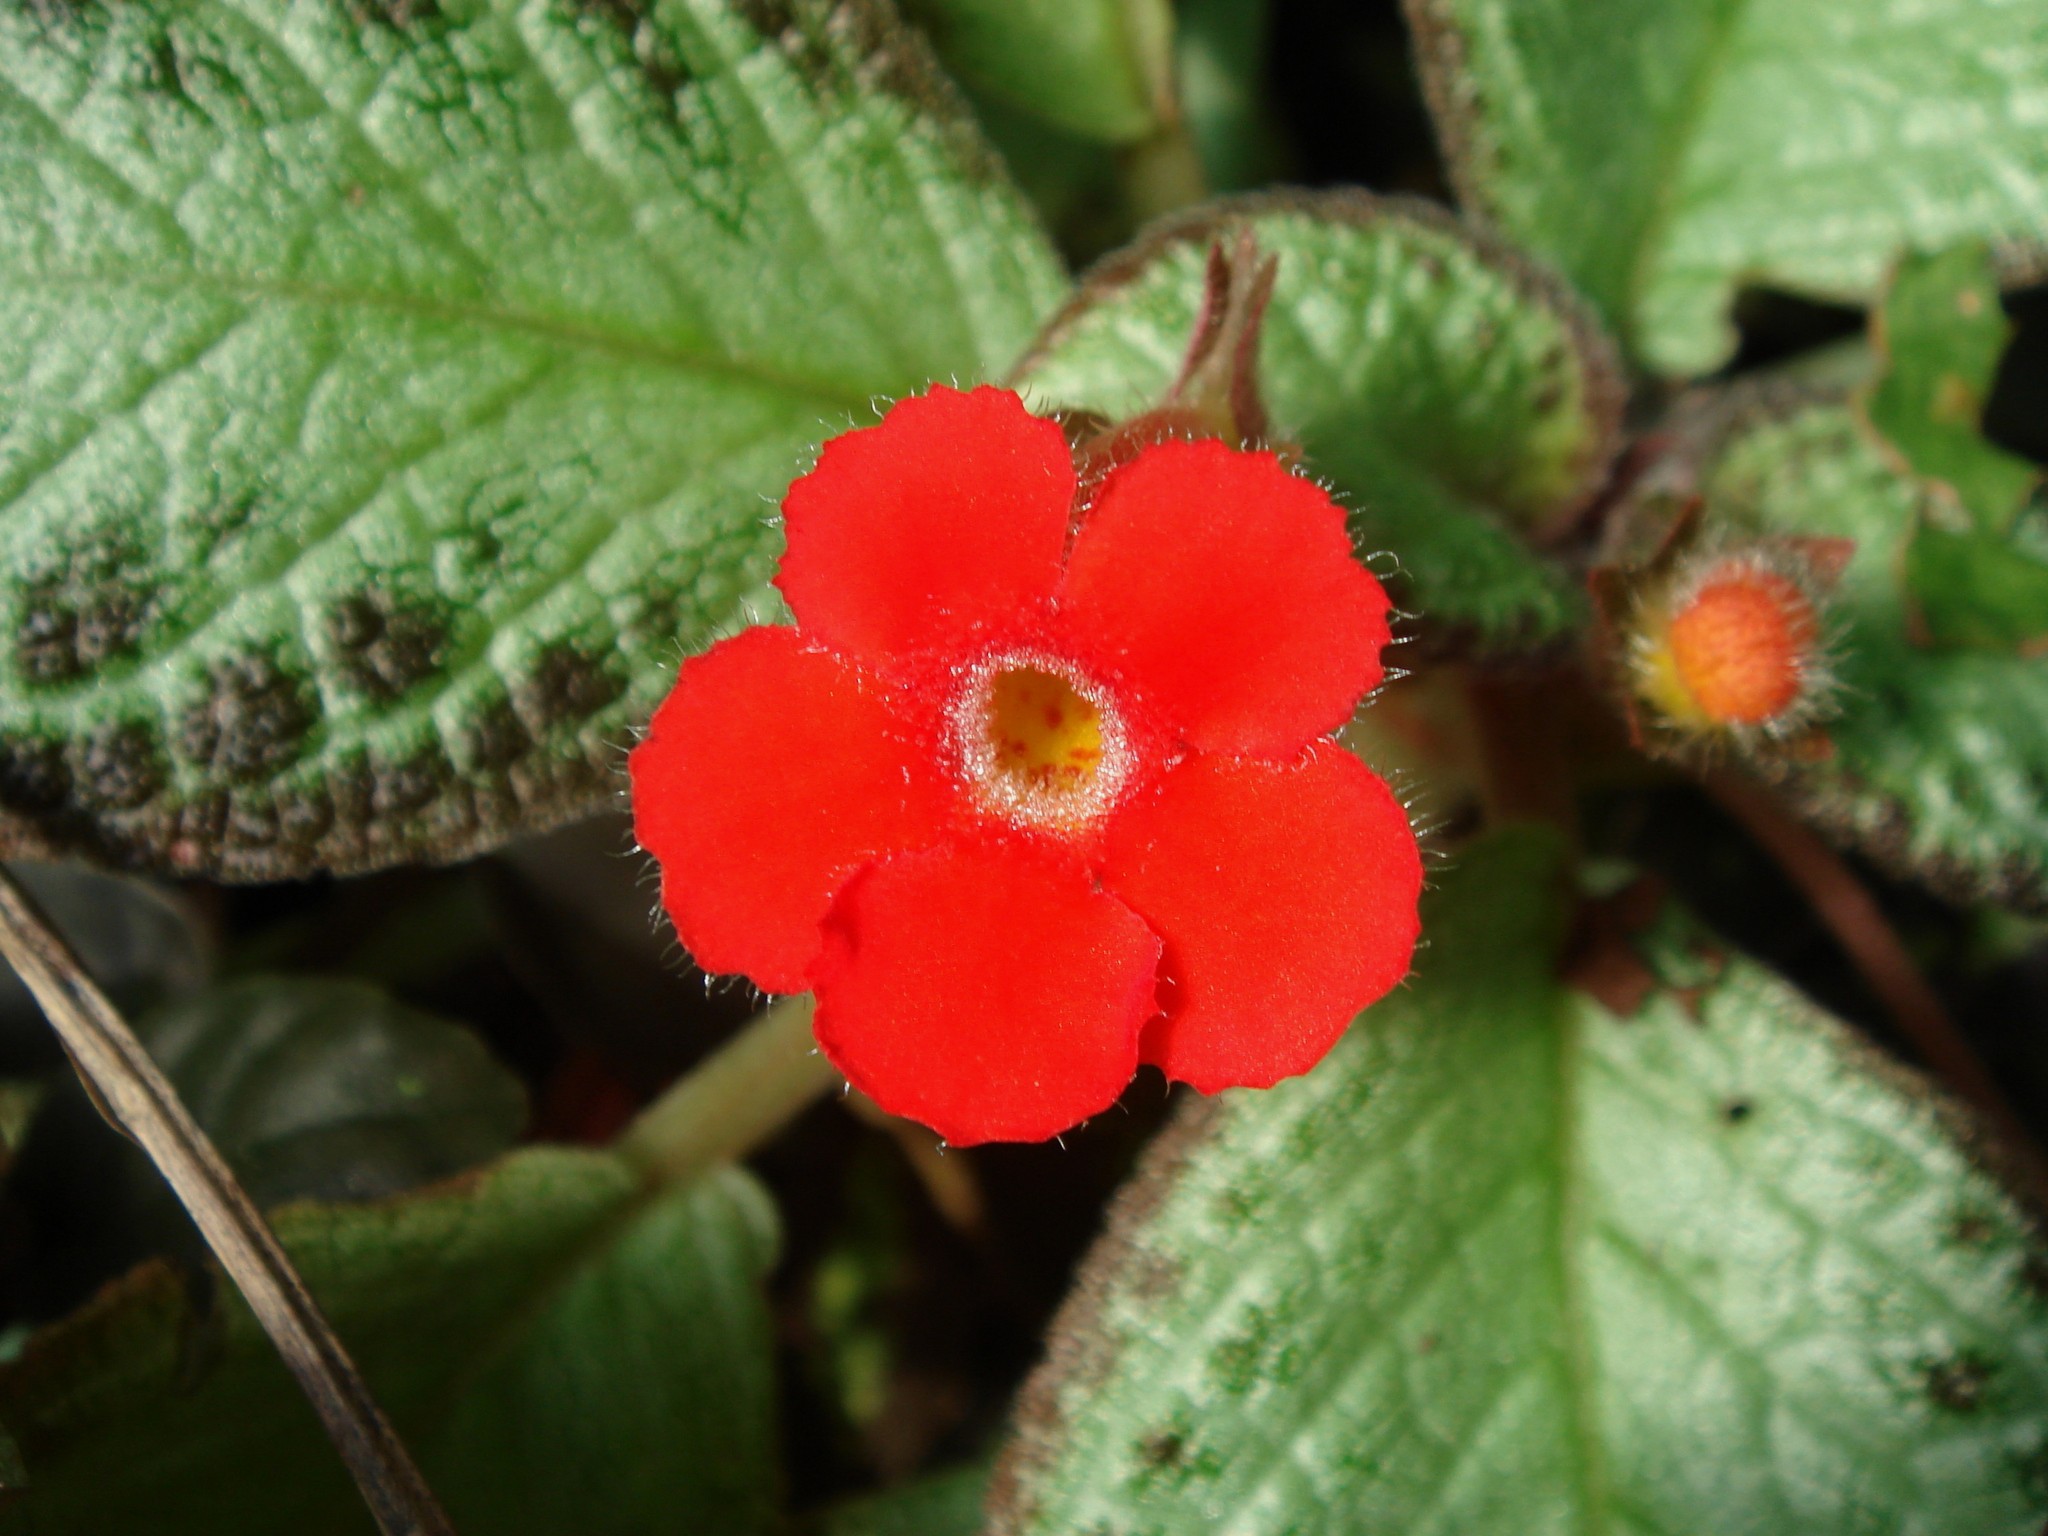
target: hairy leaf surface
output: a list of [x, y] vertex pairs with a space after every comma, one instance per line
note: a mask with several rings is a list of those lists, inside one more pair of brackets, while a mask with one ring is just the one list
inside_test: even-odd
[[1317, 1071], [1266, 1093], [1225, 1095], [1171, 1132], [1122, 1204], [1059, 1325], [991, 1495], [995, 1533], [1357, 1530], [1667, 1536], [1776, 1531], [2007, 1536], [2033, 1528], [2048, 1503], [2048, 1304], [2039, 1292], [2040, 1255], [2015, 1204], [1969, 1158], [1924, 1092], [1759, 968], [1715, 950], [1673, 912], [1633, 936], [1606, 934], [1600, 1003], [1558, 976], [1567, 901], [1555, 842], [1523, 832], [1471, 849], [1430, 899], [1420, 976], [1369, 1012]]
[[1392, 553], [1407, 606], [1420, 609], [1427, 633], [1465, 633], [1501, 650], [1557, 638], [1577, 625], [1584, 605], [1575, 580], [1530, 549], [1521, 532], [1568, 515], [1595, 489], [1614, 450], [1621, 389], [1608, 345], [1571, 297], [1535, 270], [1420, 203], [1344, 194], [1235, 199], [1161, 229], [1096, 269], [1023, 364], [1016, 382], [1036, 404], [1125, 415], [1153, 404], [1173, 381], [1196, 321], [1209, 245], [1247, 226], [1280, 269], [1265, 323], [1260, 380], [1277, 435], [1304, 447], [1309, 470], [1334, 481], [1351, 506], [1361, 547]]
[[778, 553], [772, 503], [818, 440], [870, 415], [875, 398], [1006, 366], [1060, 290], [1054, 264], [1028, 214], [884, 0], [125, 0], [0, 6], [0, 798], [6, 845], [81, 849], [123, 863], [255, 879], [460, 854], [605, 803], [623, 749], [687, 650], [745, 613]]
[[1734, 349], [1728, 310], [1738, 283], [1762, 283], [1842, 302], [1872, 298], [1900, 250], [1935, 250], [1975, 236], [2001, 244], [2015, 268], [2039, 267], [2048, 225], [2048, 9], [2026, 0], [1406, 0], [1428, 93], [1461, 199], [1570, 274], [1639, 354], [1662, 372], [1709, 372]]

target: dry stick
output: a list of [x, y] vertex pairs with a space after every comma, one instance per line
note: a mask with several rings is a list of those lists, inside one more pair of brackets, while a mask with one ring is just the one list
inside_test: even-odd
[[1704, 780], [1709, 793], [1761, 845], [1799, 889], [1863, 975], [1875, 995], [1930, 1069], [1987, 1118], [2036, 1182], [2048, 1189], [2048, 1163], [1993, 1078], [1951, 1018], [1866, 887], [1835, 851], [1803, 823], [1791, 817], [1763, 787], [1725, 773], [1711, 773]]
[[141, 1146], [170, 1184], [314, 1406], [385, 1536], [454, 1536], [440, 1507], [266, 1222], [125, 1023], [19, 885], [0, 869], [0, 953], [39, 1001], [87, 1088], [109, 1121]]

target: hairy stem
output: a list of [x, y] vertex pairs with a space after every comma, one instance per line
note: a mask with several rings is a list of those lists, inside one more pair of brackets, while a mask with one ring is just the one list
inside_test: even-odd
[[719, 1164], [741, 1158], [778, 1133], [807, 1106], [843, 1080], [816, 1046], [812, 1034], [813, 998], [804, 993], [780, 1000], [699, 1066], [678, 1080], [625, 1129], [615, 1147], [653, 1186], [666, 1187], [688, 1182]]
[[1474, 672], [1466, 685], [1479, 746], [1483, 811], [1493, 825], [1520, 819], [1541, 822], [1564, 829], [1576, 842], [1578, 826], [1573, 777], [1562, 739], [1557, 690], [1548, 678], [1499, 677], [1482, 669]]
[[444, 1513], [268, 1224], [124, 1021], [21, 887], [0, 869], [0, 953], [42, 1006], [100, 1113], [146, 1152], [186, 1208], [315, 1409], [385, 1536], [454, 1536]]

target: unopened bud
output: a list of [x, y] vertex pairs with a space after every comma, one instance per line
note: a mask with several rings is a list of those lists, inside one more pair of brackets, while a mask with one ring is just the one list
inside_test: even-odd
[[1760, 733], [1783, 737], [1812, 723], [1832, 688], [1821, 615], [1821, 575], [1797, 551], [1778, 546], [1760, 546], [1697, 556], [1683, 562], [1658, 592], [1648, 595], [1637, 609], [1629, 656], [1634, 691], [1667, 725], [1688, 732]]
[[1228, 247], [1219, 236], [1209, 251], [1200, 310], [1178, 376], [1155, 406], [1114, 424], [1094, 417], [1069, 419], [1084, 491], [1153, 444], [1174, 439], [1216, 438], [1239, 448], [1269, 448], [1291, 457], [1288, 446], [1270, 441], [1271, 429], [1259, 379], [1261, 336], [1278, 274], [1278, 257], [1262, 255], [1250, 227], [1240, 227]]

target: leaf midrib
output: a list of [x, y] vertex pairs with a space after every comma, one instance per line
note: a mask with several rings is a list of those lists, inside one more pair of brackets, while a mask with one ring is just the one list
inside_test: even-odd
[[1551, 999], [1557, 1055], [1557, 1275], [1569, 1432], [1577, 1457], [1581, 1496], [1588, 1536], [1603, 1536], [1612, 1528], [1612, 1507], [1607, 1466], [1595, 1392], [1594, 1358], [1584, 1272], [1578, 1256], [1584, 1251], [1586, 1183], [1579, 1130], [1580, 1100], [1579, 1062], [1584, 1050], [1584, 1025], [1562, 991]]
[[1725, 74], [1735, 39], [1750, 8], [1751, 0], [1729, 0], [1720, 27], [1703, 48], [1670, 131], [1658, 149], [1649, 203], [1644, 209], [1627, 275], [1622, 305], [1613, 320], [1623, 335], [1637, 341], [1637, 318], [1653, 280], [1653, 271], [1662, 243], [1677, 215], [1680, 175], [1714, 92]]
[[451, 1372], [422, 1417], [435, 1439], [446, 1433], [467, 1394], [490, 1365], [517, 1348], [586, 1272], [607, 1260], [664, 1199], [694, 1198], [690, 1187], [645, 1182], [633, 1176], [630, 1168], [611, 1149], [595, 1149], [589, 1154], [593, 1162], [603, 1161], [627, 1175], [625, 1185], [612, 1197], [614, 1204], [595, 1218], [577, 1238], [536, 1267], [522, 1295], [475, 1338], [464, 1359]]
[[407, 294], [343, 289], [327, 285], [197, 272], [157, 280], [126, 272], [46, 272], [0, 275], [0, 293], [38, 291], [128, 291], [159, 295], [198, 294], [254, 308], [266, 302], [317, 308], [377, 311], [450, 327], [494, 330], [654, 368], [701, 375], [789, 399], [810, 400], [837, 410], [864, 414], [879, 391], [847, 383], [797, 377], [750, 358], [666, 341], [643, 334], [625, 334], [530, 312]]

